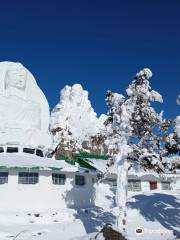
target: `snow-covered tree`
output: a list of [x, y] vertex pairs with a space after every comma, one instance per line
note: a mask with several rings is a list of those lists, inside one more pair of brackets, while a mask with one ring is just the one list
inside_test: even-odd
[[[74, 84], [72, 87], [66, 86], [61, 90], [60, 95], [60, 100], [51, 113], [50, 130], [53, 134], [53, 138], [54, 148], [58, 147], [58, 151], [70, 157], [72, 153], [82, 149], [83, 147], [82, 145], [88, 145], [87, 141], [88, 142], [91, 137], [99, 134], [104, 127], [104, 122], [107, 116], [102, 115], [98, 118], [96, 113], [94, 111], [88, 98], [88, 92], [84, 90], [80, 84]], [[84, 146], [85, 147], [89, 146]]]
[[128, 181], [127, 179], [128, 169], [131, 163], [137, 162], [147, 168], [151, 168], [157, 171], [162, 171], [164, 169], [160, 153], [157, 151], [158, 139], [157, 135], [153, 133], [153, 129], [162, 127], [164, 123], [162, 119], [162, 113], [158, 114], [151, 105], [150, 102], [158, 101], [158, 102], [162, 103], [162, 96], [157, 92], [151, 89], [149, 84], [149, 80], [152, 76], [152, 73], [150, 69], [145, 68], [136, 75], [133, 81], [126, 90], [126, 96], [108, 91], [106, 100], [110, 109], [108, 114], [108, 118], [106, 122], [107, 130], [107, 143], [110, 148], [114, 149], [115, 153], [113, 157], [116, 165], [117, 163], [117, 193], [116, 197], [119, 210], [118, 219], [118, 227], [121, 232], [125, 230], [127, 212], [126, 214], [127, 187]]
[[[167, 154], [175, 154], [180, 153], [180, 116], [177, 116], [174, 121], [171, 121], [171, 126], [173, 130], [173, 132], [168, 135], [165, 140], [165, 145], [167, 152]], [[176, 101], [179, 106], [180, 104], [180, 96], [178, 96], [177, 101]]]
[[[166, 136], [165, 141], [165, 146], [167, 158], [166, 159], [168, 160], [169, 168], [173, 169], [171, 170], [178, 168], [176, 167], [180, 167], [180, 156], [179, 158], [180, 152], [180, 116], [177, 116], [174, 121], [171, 121], [171, 125], [170, 125], [172, 130], [171, 133]], [[179, 95], [176, 102], [177, 102], [178, 105], [180, 105], [180, 95]]]
[[[176, 117], [175, 122], [175, 132], [177, 136], [178, 146], [179, 144], [178, 149], [179, 151], [180, 149], [180, 115]], [[177, 99], [177, 104], [180, 105], [180, 94]]]

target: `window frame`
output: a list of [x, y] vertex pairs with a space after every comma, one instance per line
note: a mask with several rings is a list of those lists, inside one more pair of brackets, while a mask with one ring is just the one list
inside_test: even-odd
[[141, 180], [129, 179], [128, 182], [128, 191], [139, 192], [142, 190], [141, 184]]
[[28, 147], [24, 148], [23, 149], [23, 153], [34, 154], [35, 154], [35, 149], [31, 148], [26, 148]]
[[19, 148], [17, 147], [7, 147], [6, 152], [7, 153], [18, 153], [19, 152]]
[[44, 157], [43, 151], [40, 149], [36, 149], [36, 156], [43, 157]]
[[52, 184], [55, 185], [65, 185], [66, 181], [66, 174], [62, 173], [52, 173]]
[[[8, 179], [9, 173], [7, 172], [0, 172], [0, 178], [0, 185], [8, 184]], [[3, 176], [1, 176], [1, 175], [5, 175]]]
[[[35, 172], [19, 172], [18, 175], [18, 184], [29, 185], [34, 185], [39, 183], [39, 173]], [[23, 176], [20, 176], [21, 175]]]
[[1, 145], [0, 149], [0, 153], [4, 153], [4, 149]]
[[[86, 184], [85, 176], [84, 175], [75, 175], [75, 184], [76, 186], [79, 186], [81, 187], [84, 186]], [[79, 181], [80, 180], [80, 183], [77, 183], [77, 181]], [[82, 182], [81, 180], [83, 180]], [[82, 179], [80, 180], [80, 179]]]
[[[163, 181], [162, 180], [161, 185], [162, 190], [171, 190], [171, 183], [167, 181]], [[164, 186], [169, 186], [166, 188], [164, 188]]]
[[93, 184], [97, 183], [97, 178], [96, 177], [92, 177], [92, 179], [91, 179]]

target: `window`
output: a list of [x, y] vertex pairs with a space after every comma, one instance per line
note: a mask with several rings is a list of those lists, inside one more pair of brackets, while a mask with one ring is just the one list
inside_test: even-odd
[[16, 147], [7, 147], [7, 153], [11, 153], [18, 152], [18, 148]]
[[141, 181], [139, 180], [128, 180], [128, 191], [141, 191]]
[[76, 175], [75, 178], [75, 184], [81, 186], [85, 185], [85, 177], [82, 175]]
[[4, 148], [2, 147], [0, 147], [0, 153], [4, 152]]
[[148, 182], [150, 183], [150, 190], [154, 190], [157, 189], [157, 181], [152, 181]]
[[20, 172], [19, 175], [18, 183], [21, 184], [35, 184], [39, 182], [39, 177], [38, 173], [24, 172]]
[[43, 152], [41, 150], [37, 149], [36, 151], [36, 155], [42, 157], [43, 157]]
[[64, 185], [65, 183], [66, 175], [64, 174], [58, 174], [54, 173], [53, 172], [52, 177], [53, 184], [58, 185]]
[[171, 190], [171, 187], [170, 182], [164, 182], [166, 181], [162, 182], [161, 181], [162, 190]]
[[8, 183], [8, 172], [0, 172], [0, 184], [3, 184]]
[[97, 182], [97, 178], [93, 177], [92, 179], [92, 183], [96, 183]]
[[23, 148], [23, 152], [25, 153], [34, 154], [35, 153], [35, 149], [27, 148]]

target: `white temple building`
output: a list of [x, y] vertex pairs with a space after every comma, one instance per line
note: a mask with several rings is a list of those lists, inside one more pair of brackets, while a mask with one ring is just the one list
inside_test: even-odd
[[1, 62], [0, 65], [0, 194], [1, 198], [0, 205], [0, 209], [7, 209], [12, 210], [17, 209], [22, 210], [35, 209], [33, 210], [58, 209], [69, 207], [87, 207], [94, 204], [94, 190], [93, 186], [96, 179], [96, 171], [84, 169], [78, 166], [71, 165], [62, 160], [56, 160], [48, 158], [52, 145], [52, 139], [48, 130], [49, 126], [49, 108], [48, 103], [44, 95], [40, 89], [31, 73], [20, 63], [6, 62]]

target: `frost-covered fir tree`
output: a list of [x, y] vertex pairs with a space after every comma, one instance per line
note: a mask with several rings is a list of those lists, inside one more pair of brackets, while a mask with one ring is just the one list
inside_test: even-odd
[[117, 164], [117, 193], [116, 197], [119, 210], [118, 219], [118, 227], [121, 232], [125, 230], [127, 212], [126, 214], [127, 186], [128, 182], [127, 178], [128, 170], [131, 164], [137, 162], [146, 168], [150, 168], [156, 171], [163, 171], [163, 166], [160, 151], [157, 150], [158, 138], [154, 132], [153, 134], [153, 129], [160, 127], [163, 123], [162, 117], [162, 113], [158, 114], [151, 105], [150, 102], [158, 101], [158, 102], [162, 103], [162, 96], [157, 92], [151, 89], [149, 84], [149, 80], [152, 76], [152, 73], [150, 69], [145, 68], [136, 75], [133, 81], [126, 90], [126, 96], [108, 91], [106, 100], [110, 109], [108, 114], [108, 118], [106, 122], [107, 130], [107, 144], [117, 153], [113, 156], [115, 164]]
[[[175, 122], [175, 131], [177, 138], [177, 147], [179, 152], [180, 150], [180, 115], [176, 117]], [[177, 103], [180, 107], [180, 94], [177, 99]]]
[[[174, 139], [176, 142], [177, 154], [178, 155], [175, 160], [174, 165], [177, 169], [177, 167], [180, 168], [180, 115], [176, 117], [175, 122], [174, 133], [175, 131], [174, 138], [176, 139]], [[177, 103], [180, 107], [180, 94], [177, 99]]]
[[[174, 129], [173, 133], [169, 135], [168, 141], [169, 145], [167, 143], [167, 146], [166, 146], [170, 154], [171, 153], [176, 153], [180, 152], [180, 116], [177, 116], [173, 122], [173, 125]], [[180, 94], [177, 99], [177, 104], [180, 105]]]
[[50, 129], [53, 135], [54, 148], [57, 148], [58, 153], [65, 155], [68, 157], [72, 157], [72, 153], [82, 150], [83, 146], [82, 147], [83, 143], [88, 142], [91, 136], [97, 135], [104, 127], [104, 123], [106, 116], [102, 114], [98, 119], [97, 115], [91, 105], [91, 103], [88, 99], [88, 92], [84, 90], [80, 84], [74, 84], [72, 87], [66, 86], [61, 90], [60, 95], [60, 100], [53, 110], [51, 114]]
[[[172, 120], [170, 126], [172, 130], [171, 133], [166, 136], [165, 139], [164, 138], [166, 152], [165, 152], [167, 157], [166, 159], [168, 163], [170, 169], [173, 170], [177, 168], [180, 168], [180, 116], [177, 116], [173, 122]], [[180, 95], [179, 95], [176, 102], [177, 102], [178, 105], [180, 105]]]

